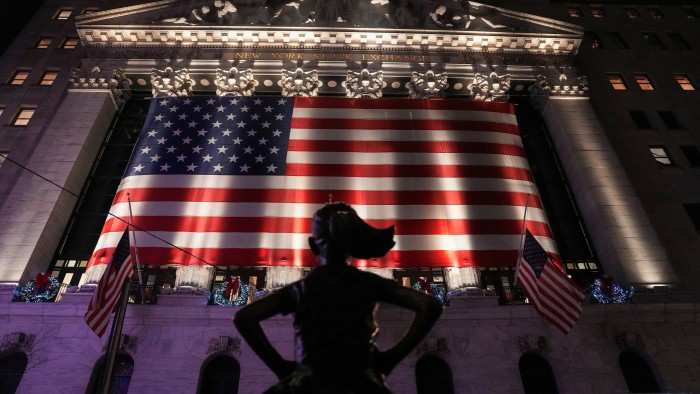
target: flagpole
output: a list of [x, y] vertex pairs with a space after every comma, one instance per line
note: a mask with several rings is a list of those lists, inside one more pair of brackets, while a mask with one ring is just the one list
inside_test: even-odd
[[130, 281], [130, 276], [127, 276], [124, 282], [112, 325], [108, 341], [104, 372], [101, 381], [100, 393], [105, 394], [109, 394], [110, 384], [120, 340], [129, 293]]
[[134, 242], [129, 244], [133, 245], [134, 256], [136, 264], [139, 283], [141, 302], [143, 304], [145, 300], [145, 292], [143, 283], [142, 278], [141, 268], [139, 259], [137, 243], [136, 242], [136, 236], [134, 226], [134, 222], [131, 203], [130, 197], [130, 193], [127, 192], [127, 197], [130, 217], [129, 222], [129, 226], [131, 230], [131, 237]]
[[526, 217], [527, 213], [530, 194], [526, 195], [525, 205], [522, 223], [521, 233], [521, 237], [519, 245], [518, 254], [516, 264], [515, 276], [514, 281], [514, 286], [518, 285], [518, 273], [522, 256], [522, 252], [526, 228]]

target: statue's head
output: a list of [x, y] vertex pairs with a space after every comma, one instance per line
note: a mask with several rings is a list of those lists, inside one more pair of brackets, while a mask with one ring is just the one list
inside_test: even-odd
[[320, 264], [344, 264], [352, 257], [361, 259], [382, 257], [396, 244], [393, 240], [394, 226], [384, 229], [378, 229], [373, 227], [360, 218], [352, 207], [344, 203], [329, 203], [315, 213], [312, 220], [312, 236], [308, 238], [311, 249], [318, 258]]

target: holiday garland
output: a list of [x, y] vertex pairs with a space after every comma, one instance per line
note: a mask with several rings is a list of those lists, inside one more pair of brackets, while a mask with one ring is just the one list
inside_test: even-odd
[[425, 280], [421, 277], [412, 287], [416, 290], [435, 296], [442, 304], [447, 305], [449, 304], [449, 300], [447, 295], [443, 288], [437, 284], [433, 283], [431, 279]]
[[602, 276], [604, 278], [596, 279], [591, 287], [591, 303], [608, 304], [620, 304], [629, 303], [634, 293], [634, 288], [630, 286], [629, 290], [625, 290], [617, 283], [613, 281], [612, 277], [606, 276]]
[[247, 283], [241, 283], [238, 277], [230, 278], [218, 285], [214, 291], [214, 301], [217, 305], [228, 306], [242, 306], [247, 304], [250, 293], [251, 285]]
[[60, 288], [61, 284], [56, 278], [47, 276], [49, 274], [38, 274], [36, 278], [33, 279], [22, 287], [18, 286], [15, 290], [13, 301], [18, 302], [44, 302], [52, 300], [57, 295]]

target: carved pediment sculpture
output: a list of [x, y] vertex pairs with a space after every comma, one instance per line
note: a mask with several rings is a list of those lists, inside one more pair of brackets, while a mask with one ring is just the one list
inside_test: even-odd
[[444, 91], [448, 86], [446, 73], [436, 73], [430, 69], [426, 73], [412, 72], [411, 81], [407, 84], [409, 91], [409, 98], [413, 99], [436, 98], [441, 98], [445, 96]]
[[383, 78], [383, 72], [380, 70], [375, 72], [371, 72], [366, 68], [358, 72], [350, 70], [348, 70], [345, 87], [346, 89], [346, 97], [351, 98], [381, 98], [384, 85]]
[[195, 81], [190, 78], [188, 70], [184, 69], [175, 70], [170, 67], [167, 67], [163, 70], [154, 69], [151, 74], [152, 92], [154, 97], [178, 97], [191, 96], [193, 86], [196, 85]]
[[249, 68], [244, 70], [239, 71], [236, 67], [231, 67], [229, 70], [217, 68], [215, 82], [217, 95], [222, 97], [229, 96], [253, 96], [258, 82], [254, 77], [253, 70]]
[[508, 102], [508, 95], [507, 93], [510, 88], [510, 74], [499, 75], [493, 72], [487, 76], [479, 73], [475, 73], [474, 82], [468, 85], [468, 88], [471, 92], [470, 99], [476, 101], [489, 101]]
[[310, 97], [314, 97], [318, 96], [318, 88], [320, 87], [321, 83], [318, 78], [317, 70], [312, 70], [305, 72], [302, 68], [298, 68], [294, 71], [282, 69], [282, 77], [279, 83], [282, 89], [282, 96], [289, 97], [293, 96]]

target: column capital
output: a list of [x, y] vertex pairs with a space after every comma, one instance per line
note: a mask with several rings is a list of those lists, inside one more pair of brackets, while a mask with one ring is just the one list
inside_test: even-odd
[[69, 88], [76, 90], [110, 90], [118, 107], [120, 107], [130, 99], [131, 95], [131, 87], [132, 81], [128, 79], [123, 69], [119, 68], [112, 71], [103, 71], [100, 67], [96, 66], [89, 70], [77, 68], [72, 69], [69, 81]]

